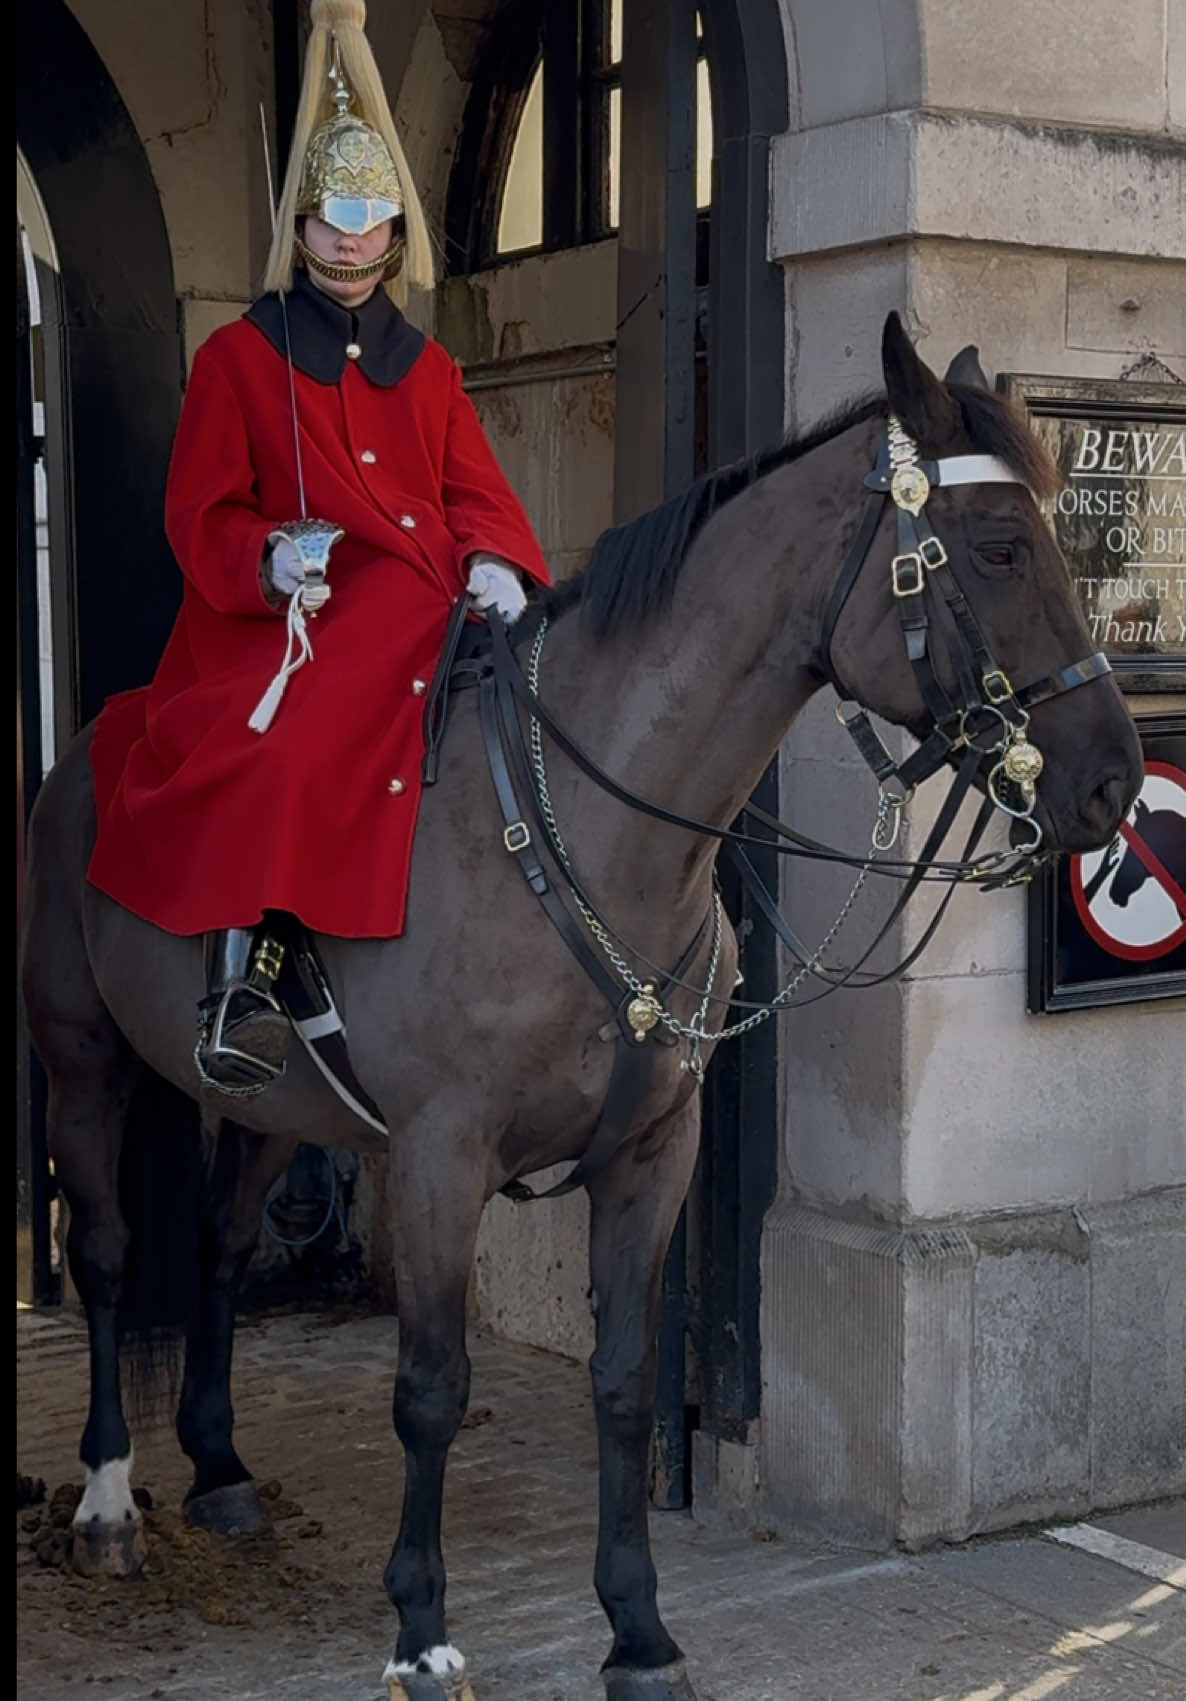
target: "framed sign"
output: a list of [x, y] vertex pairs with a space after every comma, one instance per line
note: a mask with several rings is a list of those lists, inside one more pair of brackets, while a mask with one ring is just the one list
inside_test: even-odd
[[1032, 427], [1050, 450], [1065, 479], [1065, 488], [1043, 506], [1072, 574], [1095, 645], [1107, 654], [1126, 692], [1186, 690], [1186, 385], [1140, 381], [1063, 379], [1023, 374], [1002, 374], [998, 386], [1027, 410]]
[[1140, 794], [1110, 845], [1096, 852], [1063, 856], [1044, 866], [1029, 888], [1027, 1008], [1033, 1013], [1186, 995], [1186, 713], [1138, 719], [1147, 774]]

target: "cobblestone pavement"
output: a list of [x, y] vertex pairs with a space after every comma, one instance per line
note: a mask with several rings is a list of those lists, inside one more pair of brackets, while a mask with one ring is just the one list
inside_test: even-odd
[[[155, 1498], [148, 1574], [135, 1582], [86, 1581], [38, 1564], [18, 1515], [18, 1695], [39, 1701], [88, 1696], [116, 1701], [379, 1701], [381, 1669], [393, 1645], [393, 1617], [380, 1583], [398, 1512], [402, 1476], [389, 1420], [395, 1325], [388, 1317], [300, 1314], [251, 1321], [240, 1326], [235, 1384], [239, 1447], [261, 1480], [279, 1478], [276, 1536], [232, 1545], [183, 1528], [175, 1512], [188, 1478], [166, 1418], [138, 1428], [135, 1477]], [[1119, 1544], [1125, 1563], [1030, 1535], [909, 1556], [834, 1550], [816, 1541], [764, 1540], [706, 1532], [683, 1514], [652, 1515], [664, 1618], [685, 1649], [700, 1701], [1134, 1701], [1180, 1701], [1186, 1687], [1186, 1553], [1140, 1568], [1148, 1546]], [[594, 1441], [585, 1370], [569, 1362], [481, 1336], [474, 1339], [471, 1417], [453, 1452], [445, 1512], [451, 1633], [467, 1657], [479, 1701], [598, 1701], [608, 1631], [590, 1586], [596, 1494]], [[75, 1450], [85, 1408], [84, 1332], [75, 1318], [18, 1312], [18, 1469], [55, 1485], [80, 1479]], [[1161, 1509], [1158, 1538], [1182, 1550], [1180, 1510]]]

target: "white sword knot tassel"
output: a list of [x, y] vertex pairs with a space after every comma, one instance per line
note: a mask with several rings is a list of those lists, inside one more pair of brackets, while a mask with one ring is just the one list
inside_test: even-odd
[[284, 545], [288, 568], [283, 589], [292, 584], [286, 615], [286, 648], [281, 666], [253, 711], [248, 723], [250, 729], [261, 734], [268, 730], [276, 714], [290, 678], [314, 656], [304, 614], [314, 615], [330, 598], [331, 589], [327, 581], [328, 560], [332, 547], [344, 534], [343, 529], [325, 520], [302, 519], [285, 523], [268, 535], [273, 547]]

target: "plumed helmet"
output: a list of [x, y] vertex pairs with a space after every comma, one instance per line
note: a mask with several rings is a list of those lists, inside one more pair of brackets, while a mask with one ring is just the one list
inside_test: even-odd
[[[427, 290], [434, 286], [432, 255], [426, 224], [364, 28], [366, 14], [363, 0], [310, 0], [311, 31], [306, 51], [302, 87], [285, 181], [276, 216], [274, 237], [264, 281], [267, 290], [291, 287], [294, 250], [308, 263], [315, 261], [294, 229], [298, 216], [312, 214], [339, 230], [361, 236], [389, 219], [394, 221], [393, 242], [376, 267], [396, 283], [393, 292], [402, 301], [408, 285]], [[325, 270], [348, 272], [356, 268], [321, 267]]]

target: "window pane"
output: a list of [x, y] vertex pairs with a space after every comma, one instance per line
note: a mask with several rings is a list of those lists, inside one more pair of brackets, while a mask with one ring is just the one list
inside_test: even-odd
[[505, 183], [497, 237], [497, 252], [504, 253], [537, 246], [542, 243], [542, 112], [543, 68], [541, 63], [533, 78], [513, 146]]
[[620, 164], [621, 142], [621, 87], [613, 86], [609, 91], [608, 201], [608, 227], [617, 230], [620, 214]]
[[696, 202], [698, 209], [708, 208], [711, 202], [711, 166], [713, 150], [713, 130], [709, 74], [706, 60], [700, 59], [697, 64], [696, 109]]
[[609, 41], [609, 62], [613, 65], [617, 65], [622, 57], [623, 25], [623, 0], [610, 0], [609, 9], [610, 18]]

